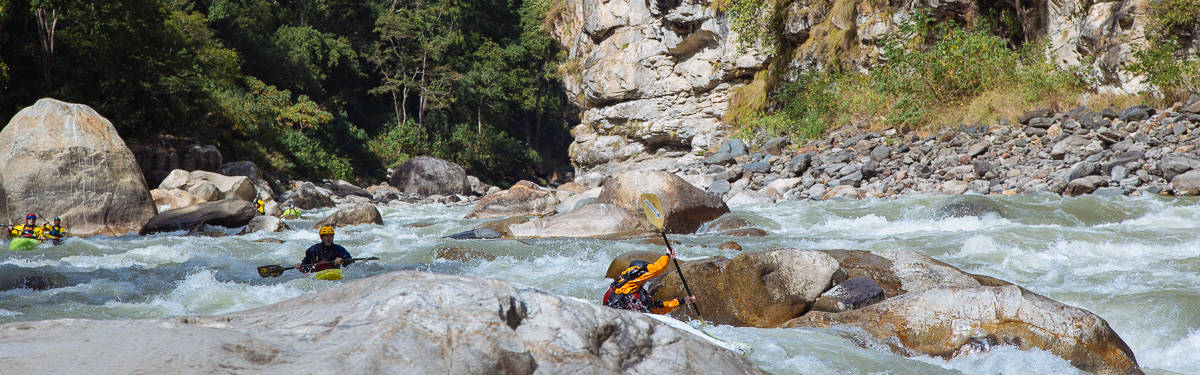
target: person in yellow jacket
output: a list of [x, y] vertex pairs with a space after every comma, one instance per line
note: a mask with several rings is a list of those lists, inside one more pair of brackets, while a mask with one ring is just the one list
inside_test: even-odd
[[10, 237], [15, 238], [28, 238], [41, 239], [43, 236], [42, 228], [36, 224], [37, 215], [31, 213], [26, 216], [26, 223], [24, 224], [13, 226], [10, 231]]
[[67, 232], [63, 228], [61, 225], [61, 218], [55, 217], [52, 224], [46, 223], [42, 228], [42, 232], [43, 236], [47, 239], [53, 240], [57, 240], [67, 236]]
[[260, 214], [265, 214], [265, 202], [261, 199], [257, 199], [255, 203], [256, 203], [256, 211]]
[[653, 300], [643, 287], [647, 281], [662, 274], [665, 270], [671, 258], [675, 257], [674, 251], [669, 251], [667, 255], [662, 256], [652, 264], [642, 260], [635, 260], [631, 262], [629, 267], [618, 276], [604, 296], [603, 304], [610, 307], [659, 314], [668, 314], [686, 302], [695, 302], [696, 298], [693, 294], [687, 297], [663, 301]]

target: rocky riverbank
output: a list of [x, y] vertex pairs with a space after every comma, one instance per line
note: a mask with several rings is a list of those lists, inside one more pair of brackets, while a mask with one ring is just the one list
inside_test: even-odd
[[[1022, 115], [1018, 124], [998, 123], [994, 125], [943, 130], [935, 133], [923, 132], [901, 133], [891, 129], [879, 132], [837, 131], [825, 139], [791, 146], [785, 138], [775, 138], [750, 146], [734, 138], [702, 157], [690, 154], [660, 155], [646, 161], [645, 166], [665, 168], [700, 188], [723, 197], [730, 204], [764, 203], [788, 200], [821, 200], [835, 198], [892, 198], [908, 194], [1009, 194], [1050, 192], [1065, 195], [1099, 194], [1104, 195], [1196, 195], [1200, 189], [1200, 156], [1196, 149], [1200, 119], [1200, 99], [1184, 106], [1164, 109], [1143, 106], [1095, 111], [1084, 106], [1060, 113], [1040, 109]], [[584, 174], [576, 180], [585, 183], [604, 180], [606, 171], [599, 170]]]

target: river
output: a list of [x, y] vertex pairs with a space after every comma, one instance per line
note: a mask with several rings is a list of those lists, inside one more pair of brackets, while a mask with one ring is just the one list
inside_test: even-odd
[[[1191, 198], [1019, 195], [979, 197], [1000, 207], [1002, 213], [980, 217], [938, 218], [937, 209], [960, 197], [918, 196], [892, 200], [797, 202], [732, 208], [772, 234], [764, 238], [675, 235], [681, 259], [737, 255], [714, 245], [727, 240], [738, 241], [747, 252], [783, 246], [805, 249], [862, 249], [883, 252], [911, 249], [971, 272], [996, 277], [1101, 316], [1129, 344], [1146, 374], [1200, 374], [1200, 281], [1200, 201]], [[257, 307], [336, 286], [338, 282], [314, 281], [289, 271], [279, 278], [261, 278], [254, 269], [260, 265], [297, 263], [306, 247], [319, 241], [311, 225], [329, 211], [306, 212], [306, 218], [288, 221], [297, 230], [213, 238], [170, 234], [72, 239], [61, 245], [28, 252], [0, 252], [0, 287], [33, 274], [46, 275], [57, 287], [49, 290], [11, 289], [0, 291], [0, 323], [61, 318], [121, 319], [220, 314]], [[603, 276], [611, 258], [630, 250], [660, 250], [657, 246], [638, 242], [571, 239], [535, 240], [447, 240], [440, 237], [472, 228], [479, 221], [462, 219], [471, 207], [406, 205], [380, 207], [386, 225], [363, 225], [340, 229], [336, 239], [356, 257], [377, 256], [382, 260], [349, 267], [345, 273], [350, 280], [395, 270], [418, 270], [503, 279], [531, 285], [561, 294], [597, 301], [609, 283]], [[1066, 361], [1044, 351], [1022, 351], [1007, 347], [945, 361], [939, 358], [902, 358], [883, 350], [859, 348], [836, 329], [764, 329], [721, 326], [710, 330], [715, 334], [754, 345], [753, 361], [775, 374], [1065, 374], [1079, 372]], [[497, 259], [460, 262], [435, 259], [436, 249], [452, 246], [495, 254]], [[284, 244], [254, 242], [266, 238], [284, 240]]]

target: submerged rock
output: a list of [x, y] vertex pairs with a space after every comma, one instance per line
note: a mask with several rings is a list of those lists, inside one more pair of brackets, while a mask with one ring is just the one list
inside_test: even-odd
[[11, 323], [0, 326], [0, 357], [7, 373], [91, 373], [98, 369], [114, 373], [259, 373], [263, 374], [406, 373], [470, 374], [597, 373], [657, 374], [666, 369], [682, 373], [766, 374], [747, 358], [638, 313], [610, 308], [503, 281], [417, 272], [393, 272], [252, 310], [217, 316], [138, 320], [100, 320], [66, 319]]
[[358, 203], [349, 207], [340, 209], [334, 212], [317, 223], [313, 225], [314, 230], [322, 226], [329, 225], [336, 227], [342, 227], [361, 224], [372, 224], [383, 225], [382, 216], [376, 207], [369, 203]]
[[950, 202], [936, 209], [933, 215], [936, 218], [940, 219], [956, 217], [982, 217], [989, 214], [993, 214], [1004, 218], [1003, 207], [989, 198], [978, 196], [960, 196], [955, 198]]
[[489, 261], [494, 261], [496, 256], [482, 251], [453, 247], [438, 248], [435, 253], [435, 258], [463, 262], [481, 259]]
[[783, 327], [814, 327], [851, 326], [859, 328], [887, 345], [901, 345], [895, 352], [950, 358], [1000, 345], [1014, 346], [1022, 350], [1041, 349], [1062, 357], [1081, 370], [1103, 374], [1142, 374], [1130, 348], [1109, 326], [1105, 320], [1085, 310], [1063, 304], [1014, 285], [1009, 286], [939, 287], [911, 293], [856, 310], [839, 313], [814, 312], [786, 323]]

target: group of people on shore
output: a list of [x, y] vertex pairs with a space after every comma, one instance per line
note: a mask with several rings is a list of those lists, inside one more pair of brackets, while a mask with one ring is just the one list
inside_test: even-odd
[[38, 216], [33, 213], [28, 213], [25, 218], [25, 223], [16, 225], [12, 225], [0, 224], [0, 228], [3, 228], [8, 234], [8, 238], [25, 238], [36, 239], [40, 241], [53, 240], [59, 240], [69, 235], [61, 225], [61, 218], [57, 217], [53, 218], [53, 223], [47, 222], [42, 225], [36, 223]]

